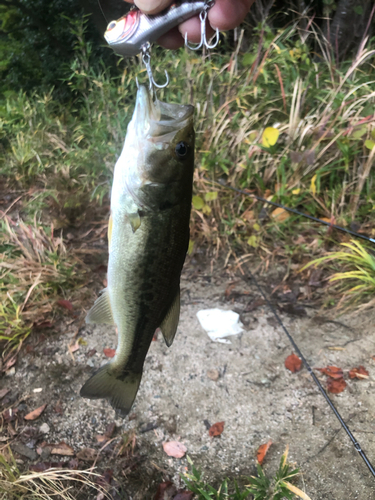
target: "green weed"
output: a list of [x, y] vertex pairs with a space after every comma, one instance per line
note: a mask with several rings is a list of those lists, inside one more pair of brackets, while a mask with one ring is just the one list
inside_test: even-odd
[[[374, 230], [373, 206], [375, 121], [373, 116], [375, 68], [371, 61], [375, 51], [363, 46], [355, 58], [338, 64], [313, 23], [303, 34], [296, 23], [276, 32], [263, 24], [253, 31], [239, 30], [236, 48], [228, 43], [225, 34], [218, 52], [199, 56], [184, 49], [175, 52], [154, 48], [153, 67], [155, 76], [167, 69], [171, 80], [168, 88], [158, 91], [158, 97], [169, 102], [193, 103], [196, 109], [197, 153], [191, 232], [191, 252], [206, 243], [217, 252], [226, 244], [239, 246], [247, 253], [257, 253], [265, 260], [275, 253], [287, 259], [298, 254], [298, 262], [311, 253], [310, 247], [294, 244], [296, 231], [309, 232], [311, 224], [268, 208], [248, 198], [212, 184], [211, 179], [220, 181], [344, 225], [353, 219], [371, 235]], [[58, 102], [52, 89], [43, 95], [8, 92], [0, 102], [0, 196], [11, 190], [21, 193], [20, 199], [5, 206], [5, 212], [16, 225], [19, 217], [27, 240], [29, 226], [42, 233], [52, 224], [63, 231], [59, 248], [43, 251], [43, 263], [39, 262], [37, 253], [33, 252], [37, 265], [33, 267], [17, 239], [1, 253], [6, 267], [1, 267], [0, 288], [4, 301], [0, 316], [0, 334], [16, 343], [29, 334], [38, 308], [42, 318], [52, 297], [66, 293], [82, 282], [74, 268], [74, 251], [63, 251], [65, 234], [72, 228], [84, 233], [94, 208], [107, 203], [114, 165], [121, 149], [133, 108], [136, 89], [136, 75], [142, 81], [147, 79], [145, 69], [134, 60], [119, 61], [116, 76], [101, 64], [91, 64], [95, 52], [85, 40], [85, 20], [73, 23], [76, 57], [66, 72], [65, 82], [71, 90], [71, 101]], [[327, 229], [314, 226], [319, 241], [326, 241]], [[9, 238], [9, 229], [3, 221], [2, 244]], [[266, 130], [272, 130], [274, 139], [270, 142], [265, 139]], [[319, 47], [320, 57], [315, 56], [311, 49], [314, 44]], [[26, 280], [22, 259], [26, 259], [28, 272]], [[107, 213], [100, 218], [105, 226]]]
[[375, 258], [374, 254], [358, 241], [352, 240], [351, 243], [341, 243], [345, 250], [332, 252], [314, 260], [302, 269], [303, 270], [311, 266], [322, 266], [342, 270], [329, 276], [329, 280], [341, 297], [337, 306], [338, 308], [356, 305], [363, 309], [374, 305], [375, 301]]
[[188, 489], [194, 493], [197, 500], [208, 500], [212, 499], [221, 500], [227, 499], [238, 500], [243, 500], [248, 499], [252, 495], [253, 500], [280, 500], [287, 499], [292, 500], [297, 497], [306, 500], [312, 500], [304, 492], [290, 483], [300, 474], [299, 469], [294, 469], [287, 463], [288, 447], [281, 458], [279, 467], [274, 477], [268, 479], [259, 463], [257, 466], [258, 476], [248, 478], [249, 483], [246, 487], [240, 488], [236, 482], [225, 479], [217, 489], [204, 481], [202, 474], [194, 465], [191, 459], [188, 456], [188, 461], [190, 465], [191, 471], [185, 474], [182, 478]]

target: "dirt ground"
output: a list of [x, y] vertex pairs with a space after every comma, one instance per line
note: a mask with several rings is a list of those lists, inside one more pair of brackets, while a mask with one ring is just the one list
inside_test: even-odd
[[[8, 437], [19, 463], [71, 460], [72, 456], [53, 456], [50, 444], [65, 443], [73, 448], [72, 454], [88, 467], [105, 441], [98, 439], [114, 421], [116, 426], [109, 443], [98, 455], [98, 467], [114, 469], [114, 475], [123, 486], [123, 499], [152, 499], [161, 480], [170, 479], [181, 486], [180, 473], [186, 471], [187, 459], [168, 458], [162, 447], [163, 442], [176, 439], [185, 445], [195, 465], [203, 471], [206, 479], [214, 481], [227, 476], [233, 478], [254, 474], [256, 452], [259, 446], [271, 439], [273, 443], [265, 460], [265, 473], [274, 474], [284, 449], [289, 445], [289, 459], [300, 467], [303, 473], [298, 485], [314, 500], [368, 500], [375, 497], [375, 482], [305, 369], [293, 374], [284, 367], [285, 358], [293, 351], [291, 345], [253, 285], [217, 265], [212, 269], [191, 260], [185, 267], [182, 279], [182, 308], [179, 329], [172, 347], [167, 348], [160, 334], [150, 347], [140, 389], [130, 417], [125, 420], [118, 418], [106, 401], [91, 401], [80, 398], [79, 390], [92, 371], [106, 361], [103, 349], [116, 347], [116, 334], [108, 327], [80, 326], [80, 319], [72, 320], [63, 333], [31, 339], [30, 348], [23, 350], [15, 367], [15, 374], [0, 379], [0, 388], [9, 388], [10, 392], [2, 400], [2, 409], [23, 400], [17, 407], [22, 415], [46, 403], [46, 409], [37, 420], [25, 424], [35, 431], [24, 430], [25, 420], [7, 423], [22, 433], [2, 438], [2, 445]], [[374, 395], [375, 355], [374, 310], [350, 316], [333, 317], [332, 313], [305, 306], [289, 308], [293, 314], [281, 312], [281, 317], [313, 367], [338, 366], [344, 370], [347, 387], [342, 393], [330, 396], [370, 459], [375, 463], [375, 399]], [[242, 334], [230, 338], [231, 344], [214, 343], [200, 326], [195, 314], [200, 310], [215, 307], [239, 311], [246, 328]], [[348, 369], [364, 365], [370, 376], [365, 380], [348, 379]], [[220, 437], [211, 438], [208, 433], [209, 424], [225, 421], [224, 431]], [[260, 277], [270, 292], [270, 283], [277, 284], [281, 276], [274, 270], [274, 276]], [[80, 338], [79, 349], [71, 354], [67, 348]], [[120, 451], [119, 444], [124, 436], [128, 441]], [[317, 371], [319, 377], [325, 386], [327, 377]], [[31, 451], [26, 459], [25, 446]]]

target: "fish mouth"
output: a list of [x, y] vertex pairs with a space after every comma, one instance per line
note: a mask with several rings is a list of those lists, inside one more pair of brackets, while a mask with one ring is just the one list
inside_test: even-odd
[[153, 139], [162, 140], [165, 135], [165, 140], [170, 140], [171, 134], [173, 135], [186, 126], [193, 120], [194, 107], [190, 105], [184, 105], [165, 103], [153, 98], [152, 92], [148, 87], [141, 85], [138, 89], [135, 108], [133, 116], [133, 121], [137, 131], [137, 136], [147, 136], [148, 139]]

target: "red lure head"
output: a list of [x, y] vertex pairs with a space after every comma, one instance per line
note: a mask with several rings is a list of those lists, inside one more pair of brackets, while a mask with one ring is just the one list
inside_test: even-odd
[[110, 44], [129, 39], [133, 35], [137, 28], [139, 24], [140, 18], [140, 10], [131, 10], [130, 12], [118, 20], [110, 22], [104, 35], [108, 43]]

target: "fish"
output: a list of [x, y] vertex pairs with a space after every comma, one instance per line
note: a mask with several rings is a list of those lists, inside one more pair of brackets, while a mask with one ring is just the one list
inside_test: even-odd
[[107, 277], [107, 287], [103, 290], [86, 316], [86, 323], [115, 325], [118, 332], [118, 343], [114, 357], [97, 371], [81, 388], [80, 396], [91, 399], [106, 398], [118, 414], [125, 418], [132, 408], [141, 380], [145, 358], [156, 329], [160, 328], [168, 348], [172, 345], [178, 325], [180, 312], [180, 277], [189, 244], [189, 226], [193, 186], [195, 133], [193, 124], [194, 106], [166, 103], [153, 98], [152, 92], [148, 87], [139, 86], [133, 116], [128, 126], [123, 150], [115, 166], [111, 196], [111, 211], [108, 228], [109, 255]]

